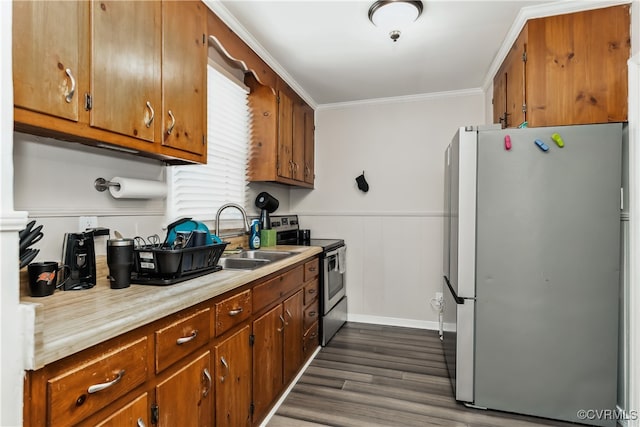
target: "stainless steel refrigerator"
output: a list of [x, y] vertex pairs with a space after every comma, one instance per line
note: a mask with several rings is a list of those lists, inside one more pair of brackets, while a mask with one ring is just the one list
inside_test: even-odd
[[[618, 323], [619, 293], [622, 123], [545, 128], [503, 129], [460, 128], [445, 152], [445, 207], [443, 285], [444, 307], [442, 336], [447, 365], [457, 400], [479, 407], [596, 425], [615, 425], [613, 418], [594, 411], [615, 410], [617, 385]], [[586, 420], [580, 410], [592, 411]]]

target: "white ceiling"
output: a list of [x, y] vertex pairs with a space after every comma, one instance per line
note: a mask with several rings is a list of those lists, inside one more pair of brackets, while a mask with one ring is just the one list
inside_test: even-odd
[[522, 17], [543, 16], [542, 10], [553, 4], [570, 2], [501, 0], [493, 1], [423, 0], [424, 8], [422, 15], [403, 32], [398, 42], [392, 42], [387, 33], [376, 28], [368, 19], [368, 9], [374, 1], [350, 0], [223, 0], [206, 3], [271, 66], [313, 106], [319, 105], [482, 88], [487, 83], [491, 67], [504, 55], [503, 42], [518, 33], [524, 21]]

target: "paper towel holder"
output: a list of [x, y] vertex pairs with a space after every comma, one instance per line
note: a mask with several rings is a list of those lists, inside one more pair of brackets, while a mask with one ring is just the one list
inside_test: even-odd
[[94, 186], [97, 191], [102, 192], [106, 191], [110, 187], [120, 187], [120, 184], [116, 182], [107, 181], [106, 179], [102, 178], [97, 178], [94, 182]]

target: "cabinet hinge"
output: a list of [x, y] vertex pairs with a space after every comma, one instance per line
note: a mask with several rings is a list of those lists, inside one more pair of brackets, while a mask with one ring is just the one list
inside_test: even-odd
[[522, 112], [525, 113], [527, 112], [527, 107], [525, 102], [522, 106]]
[[522, 56], [522, 60], [523, 62], [527, 62], [527, 52], [523, 52]]
[[202, 137], [202, 145], [206, 145], [206, 138], [204, 134]]
[[159, 408], [157, 404], [153, 404], [151, 407], [151, 423], [157, 425], [159, 421]]
[[256, 335], [252, 334], [249, 337], [249, 345], [252, 346], [254, 345], [255, 340], [255, 336]]
[[206, 43], [206, 36], [203, 32], [202, 36], [202, 40], [204, 46]]
[[255, 406], [253, 402], [250, 405], [250, 406], [249, 410], [251, 415], [253, 415], [255, 411]]
[[279, 94], [276, 98], [277, 103], [279, 104], [280, 102], [280, 98]]
[[90, 94], [89, 93], [85, 93], [85, 109], [86, 111], [90, 111], [92, 108], [92, 98]]

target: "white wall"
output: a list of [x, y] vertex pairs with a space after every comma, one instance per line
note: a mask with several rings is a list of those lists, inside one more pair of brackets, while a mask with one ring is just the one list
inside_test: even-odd
[[[312, 237], [344, 238], [348, 248], [347, 294], [349, 299], [349, 319], [432, 328], [437, 328], [438, 314], [430, 307], [429, 300], [442, 290], [443, 166], [444, 150], [459, 126], [484, 123], [484, 94], [479, 90], [469, 91], [373, 102], [347, 104], [319, 107], [316, 116], [316, 171], [315, 190], [291, 190], [291, 211], [299, 214], [301, 228], [311, 228]], [[368, 194], [358, 190], [355, 179], [363, 170], [370, 187]]]

